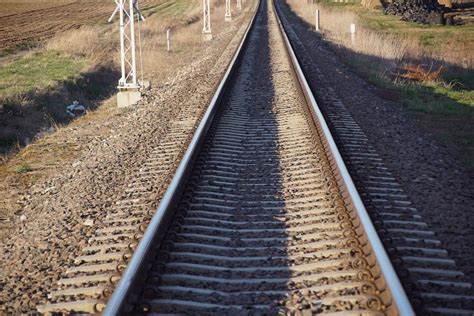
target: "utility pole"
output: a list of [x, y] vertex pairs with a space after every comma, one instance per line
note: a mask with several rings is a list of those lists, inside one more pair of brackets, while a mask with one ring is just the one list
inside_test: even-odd
[[203, 28], [202, 32], [204, 41], [205, 40], [212, 40], [213, 36], [212, 35], [211, 25], [210, 12], [210, 0], [202, 0], [203, 4]]
[[231, 4], [230, 0], [226, 0], [225, 15], [225, 20], [226, 22], [230, 22], [232, 20], [231, 9]]
[[108, 21], [110, 23], [118, 11], [119, 15], [120, 49], [121, 69], [121, 78], [119, 79], [118, 86], [119, 92], [117, 96], [117, 105], [120, 107], [127, 107], [136, 104], [141, 98], [140, 88], [144, 83], [138, 81], [136, 62], [135, 20], [135, 12], [138, 16], [138, 23], [144, 19], [139, 10], [137, 4], [137, 0], [115, 0], [116, 8]]

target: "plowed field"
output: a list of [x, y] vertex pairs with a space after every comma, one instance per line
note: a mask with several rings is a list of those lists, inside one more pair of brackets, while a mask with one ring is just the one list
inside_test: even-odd
[[[60, 32], [79, 27], [86, 24], [105, 23], [115, 8], [115, 4], [113, 0], [107, 1], [58, 1], [52, 0], [48, 1], [28, 2], [20, 0], [11, 0], [10, 3], [0, 3], [0, 50], [14, 50], [31, 46]], [[159, 4], [163, 0], [142, 0], [139, 5], [144, 9], [152, 9]]]

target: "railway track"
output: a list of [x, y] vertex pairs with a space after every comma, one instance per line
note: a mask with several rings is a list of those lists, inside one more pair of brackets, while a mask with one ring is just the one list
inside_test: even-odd
[[284, 311], [291, 314], [317, 313], [382, 315], [387, 314], [412, 315], [413, 311], [343, 163], [307, 85], [272, 5], [271, 1], [262, 0], [255, 17], [239, 48], [170, 185], [107, 306], [106, 315], [121, 313], [217, 313], [221, 314], [274, 313]]
[[[115, 211], [95, 234], [49, 296], [52, 303], [38, 307], [39, 312], [104, 312], [108, 315], [135, 313], [275, 314], [282, 311], [291, 314], [332, 313], [413, 315], [412, 309], [355, 188], [321, 114], [270, 0], [263, 0], [185, 155], [157, 211], [148, 211], [141, 197], [150, 190], [147, 181], [169, 171], [165, 166], [178, 158], [187, 138], [183, 135], [194, 123], [183, 118], [154, 153], [155, 157], [140, 169], [140, 176], [125, 193], [126, 199], [117, 203]], [[379, 234], [393, 243], [387, 245], [397, 268], [400, 260], [417, 275], [416, 282], [425, 289], [420, 295], [432, 302], [470, 300], [459, 289], [470, 288], [470, 284], [457, 280], [463, 274], [454, 268], [454, 264], [390, 175], [357, 125], [338, 102], [333, 110], [325, 113], [343, 146], [344, 158], [360, 177], [365, 177], [370, 189], [362, 191], [362, 199], [367, 202]], [[426, 310], [436, 313], [470, 313], [452, 304], [430, 305]]]
[[[300, 25], [283, 0], [277, 2], [277, 7], [289, 38], [308, 78], [311, 88], [318, 97], [318, 102], [337, 144], [343, 158], [379, 234], [417, 314], [422, 315], [474, 315], [474, 297], [472, 293], [472, 285], [450, 255], [444, 239], [439, 239], [433, 228], [428, 223], [420, 210], [415, 207], [408, 192], [405, 191], [394, 171], [386, 164], [375, 143], [364, 131], [353, 117], [341, 98], [341, 92], [336, 88], [343, 88], [330, 80], [321, 65], [334, 58], [334, 54], [327, 49], [319, 40], [313, 41], [315, 34], [307, 29], [306, 25]], [[351, 98], [352, 106], [367, 107], [366, 103], [357, 98]], [[352, 78], [343, 78], [350, 82]]]

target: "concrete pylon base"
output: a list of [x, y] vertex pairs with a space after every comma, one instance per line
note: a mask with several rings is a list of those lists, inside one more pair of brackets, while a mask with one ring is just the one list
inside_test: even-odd
[[213, 37], [212, 33], [202, 33], [203, 40], [207, 41], [211, 41], [213, 38]]
[[134, 105], [140, 101], [141, 99], [141, 95], [140, 91], [137, 90], [139, 89], [133, 89], [127, 90], [123, 89], [125, 90], [120, 90], [118, 94], [117, 95], [117, 105], [119, 108], [128, 107]]
[[232, 21], [232, 17], [230, 16], [225, 16], [225, 22], [231, 22]]

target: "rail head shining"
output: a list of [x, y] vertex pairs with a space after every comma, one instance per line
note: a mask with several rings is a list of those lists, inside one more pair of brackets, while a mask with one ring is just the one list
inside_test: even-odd
[[291, 61], [300, 84], [311, 111], [315, 117], [314, 118], [319, 124], [328, 145], [332, 157], [336, 163], [337, 168], [354, 208], [357, 213], [378, 264], [380, 268], [395, 305], [400, 315], [407, 316], [415, 315], [414, 311], [381, 241], [371, 220], [344, 162], [324, 117], [318, 105], [310, 87], [303, 72], [281, 20], [278, 11], [278, 7], [273, 0], [273, 4], [275, 15]]
[[171, 182], [161, 201], [159, 206], [144, 234], [144, 235], [125, 270], [107, 305], [103, 315], [108, 316], [117, 315], [121, 314], [127, 299], [129, 293], [145, 260], [147, 255], [153, 246], [153, 242], [156, 235], [162, 227], [165, 220], [175, 206], [176, 196], [182, 191], [183, 185], [186, 181], [191, 167], [211, 124], [216, 112], [218, 105], [224, 94], [229, 81], [236, 67], [249, 34], [254, 24], [255, 18], [259, 9], [261, 1], [257, 0], [256, 8], [237, 49], [226, 71], [215, 92], [207, 110], [195, 132], [191, 141], [183, 157]]

